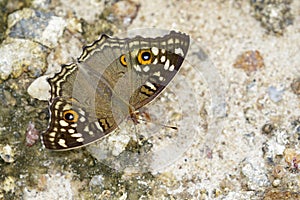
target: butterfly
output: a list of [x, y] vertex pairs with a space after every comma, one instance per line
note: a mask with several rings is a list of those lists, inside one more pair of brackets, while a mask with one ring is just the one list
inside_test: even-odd
[[178, 32], [172, 31], [164, 36], [155, 38], [136, 36], [132, 38], [113, 38], [104, 34], [97, 40], [90, 45], [83, 47], [83, 51], [80, 57], [71, 64], [63, 65], [60, 72], [48, 79], [51, 90], [51, 96], [49, 102], [49, 110], [50, 116], [48, 128], [41, 136], [42, 142], [46, 149], [57, 150], [67, 150], [81, 147], [96, 141], [114, 131], [127, 117], [132, 115], [141, 108], [149, 103], [161, 93], [174, 77], [181, 67], [188, 51], [190, 39], [188, 35]]

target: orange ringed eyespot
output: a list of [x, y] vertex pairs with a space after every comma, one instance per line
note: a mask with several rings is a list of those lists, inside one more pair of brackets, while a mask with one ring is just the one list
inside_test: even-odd
[[127, 63], [125, 55], [124, 54], [120, 56], [120, 62], [123, 66], [127, 66]]
[[151, 64], [153, 60], [152, 57], [153, 59], [152, 51], [151, 53], [150, 49], [143, 49], [139, 51], [137, 58], [139, 64], [144, 65]]
[[72, 123], [74, 123], [78, 121], [78, 118], [79, 116], [77, 112], [73, 110], [67, 110], [63, 112], [63, 117], [65, 121]]

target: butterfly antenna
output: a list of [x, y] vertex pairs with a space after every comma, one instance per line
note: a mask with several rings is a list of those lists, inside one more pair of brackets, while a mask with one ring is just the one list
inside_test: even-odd
[[168, 125], [157, 122], [151, 121], [151, 118], [150, 120], [144, 119], [138, 119], [136, 120], [141, 121], [154, 124], [157, 125], [167, 128], [173, 129], [174, 130], [178, 130], [178, 127], [176, 126]]

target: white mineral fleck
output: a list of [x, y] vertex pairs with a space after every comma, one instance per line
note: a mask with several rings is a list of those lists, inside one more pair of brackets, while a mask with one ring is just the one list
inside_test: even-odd
[[8, 163], [10, 163], [14, 162], [14, 154], [12, 149], [10, 145], [5, 145], [0, 151], [0, 155], [3, 160]]

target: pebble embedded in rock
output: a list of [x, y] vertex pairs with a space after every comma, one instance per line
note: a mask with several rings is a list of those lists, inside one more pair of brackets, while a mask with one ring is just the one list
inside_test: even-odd
[[236, 68], [240, 68], [247, 72], [248, 73], [252, 72], [264, 67], [264, 60], [262, 56], [259, 51], [255, 50], [256, 51], [251, 50], [250, 51], [246, 51], [239, 55], [235, 62], [233, 66]]
[[0, 151], [0, 155], [3, 160], [8, 163], [10, 163], [14, 162], [14, 154], [12, 149], [10, 145], [5, 145]]

